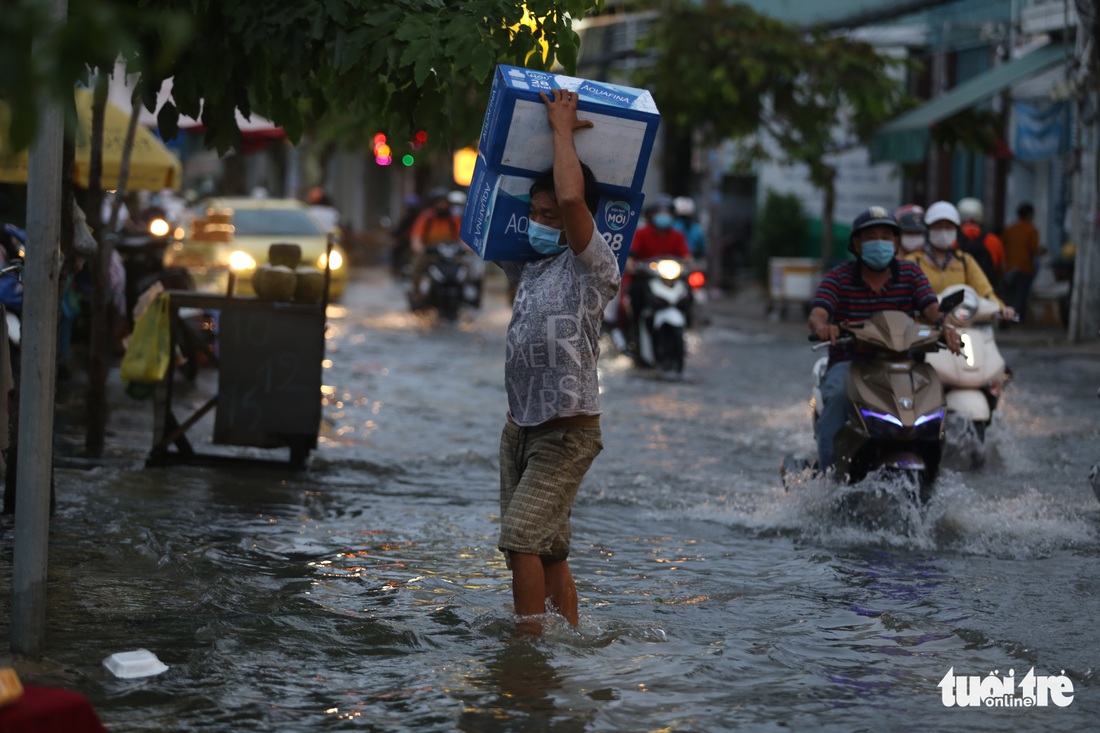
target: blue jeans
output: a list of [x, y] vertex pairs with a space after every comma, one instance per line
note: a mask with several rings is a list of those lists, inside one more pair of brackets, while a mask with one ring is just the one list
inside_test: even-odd
[[834, 439], [846, 420], [848, 401], [845, 394], [845, 382], [851, 364], [850, 360], [833, 364], [827, 371], [820, 385], [822, 404], [822, 412], [817, 422], [817, 441], [819, 470], [823, 472], [832, 467], [835, 462]]

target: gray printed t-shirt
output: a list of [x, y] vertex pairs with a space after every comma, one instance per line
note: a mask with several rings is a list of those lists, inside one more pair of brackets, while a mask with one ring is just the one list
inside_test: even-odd
[[560, 254], [534, 261], [499, 263], [513, 285], [518, 283], [507, 338], [505, 377], [510, 416], [519, 426], [534, 426], [555, 418], [600, 414], [598, 382], [596, 363], [599, 355], [599, 336], [605, 307], [618, 291], [620, 280], [618, 262], [608, 245], [595, 227], [587, 248], [579, 256], [567, 249]]

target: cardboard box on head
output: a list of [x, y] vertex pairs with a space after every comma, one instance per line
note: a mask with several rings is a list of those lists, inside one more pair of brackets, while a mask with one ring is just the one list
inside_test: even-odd
[[642, 190], [660, 119], [658, 111], [649, 91], [511, 66], [497, 66], [478, 149], [491, 170], [504, 174], [534, 177], [551, 167], [553, 156], [552, 135], [539, 92], [565, 88], [578, 93], [578, 117], [594, 122], [594, 127], [575, 137], [578, 155], [591, 169], [604, 189], [619, 193], [637, 192]]
[[[492, 171], [480, 155], [470, 185], [460, 238], [485, 261], [522, 261], [542, 258], [530, 246], [527, 236], [530, 208], [530, 189], [535, 178], [506, 175]], [[635, 230], [641, 218], [645, 196], [641, 193], [620, 194], [602, 190], [594, 217], [597, 231], [603, 236], [618, 259], [620, 273], [624, 268]]]
[[648, 91], [510, 66], [500, 65], [496, 71], [463, 218], [461, 239], [487, 261], [520, 261], [540, 258], [527, 241], [531, 183], [553, 165], [553, 138], [539, 92], [565, 88], [578, 93], [578, 118], [593, 121], [594, 127], [580, 131], [573, 137], [579, 158], [592, 169], [602, 194], [595, 215], [596, 227], [616, 255], [622, 272], [641, 215], [645, 196], [641, 193], [659, 122], [659, 113]]

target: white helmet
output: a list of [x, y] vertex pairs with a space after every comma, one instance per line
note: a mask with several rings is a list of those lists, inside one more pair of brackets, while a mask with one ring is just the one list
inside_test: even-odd
[[464, 191], [458, 190], [453, 190], [448, 193], [446, 197], [449, 203], [453, 205], [460, 206], [465, 205], [467, 199], [467, 195]]
[[955, 226], [960, 226], [960, 215], [959, 211], [954, 205], [947, 201], [937, 201], [928, 207], [924, 219], [925, 224], [930, 226], [936, 222], [946, 220], [952, 222]]
[[975, 198], [969, 197], [959, 200], [957, 206], [959, 215], [963, 221], [970, 221], [980, 223], [983, 221], [983, 205], [981, 201]]
[[680, 196], [673, 199], [673, 203], [674, 211], [677, 216], [689, 217], [695, 215], [695, 204], [692, 198], [685, 196]]

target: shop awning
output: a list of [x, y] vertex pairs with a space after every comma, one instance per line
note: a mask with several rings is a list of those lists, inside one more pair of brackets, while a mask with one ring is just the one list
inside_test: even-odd
[[[182, 169], [180, 161], [151, 130], [137, 125], [130, 154], [127, 186], [129, 190], [147, 190], [158, 191], [165, 188], [179, 189]], [[102, 188], [115, 189], [119, 180], [123, 149], [131, 113], [108, 101], [105, 108], [102, 153]], [[74, 88], [75, 105], [79, 124], [75, 137], [75, 154], [72, 172], [74, 183], [87, 188], [91, 156], [90, 137], [93, 95], [91, 90]], [[18, 153], [9, 154], [0, 142], [0, 182], [23, 183], [27, 181], [29, 165], [29, 153], [26, 149]], [[0, 129], [7, 122], [8, 110], [6, 103], [0, 102]], [[0, 141], [6, 140], [7, 134], [0, 130]]]
[[904, 163], [920, 162], [926, 158], [930, 129], [937, 123], [974, 106], [997, 94], [1006, 87], [1044, 70], [1064, 60], [1066, 47], [1058, 43], [1045, 46], [964, 82], [922, 105], [896, 118], [879, 129], [872, 142], [871, 153], [873, 162], [892, 161]]

